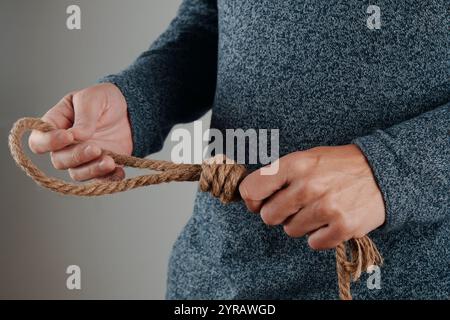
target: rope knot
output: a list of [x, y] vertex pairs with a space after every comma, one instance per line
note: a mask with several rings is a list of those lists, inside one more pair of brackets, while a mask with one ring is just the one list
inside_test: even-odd
[[225, 204], [239, 200], [240, 196], [239, 197], [238, 187], [241, 181], [245, 178], [247, 170], [244, 165], [240, 165], [231, 160], [224, 155], [217, 155], [216, 157], [209, 159], [202, 164], [202, 171], [200, 176], [199, 185], [202, 192], [211, 192], [213, 196], [219, 198], [221, 202]]
[[[246, 167], [236, 163], [222, 155], [210, 159], [201, 165], [179, 164], [161, 160], [143, 159], [117, 154], [105, 150], [103, 151], [113, 158], [116, 164], [131, 167], [152, 170], [160, 173], [143, 175], [119, 181], [95, 182], [83, 185], [68, 183], [62, 180], [50, 177], [36, 167], [23, 150], [22, 139], [25, 132], [29, 130], [36, 130], [48, 132], [54, 129], [51, 125], [39, 119], [33, 118], [24, 118], [17, 121], [12, 128], [9, 138], [9, 145], [12, 156], [21, 169], [38, 184], [53, 191], [63, 194], [81, 196], [98, 196], [126, 191], [144, 186], [153, 185], [174, 181], [195, 181], [200, 180], [200, 189], [205, 192], [210, 192], [224, 203], [240, 200], [238, 186], [246, 175]], [[352, 239], [347, 243], [341, 243], [336, 249], [336, 261], [340, 298], [347, 301], [352, 298], [350, 288], [351, 280], [356, 281], [365, 270], [372, 265], [382, 265], [382, 259], [375, 245], [368, 236], [358, 239]]]

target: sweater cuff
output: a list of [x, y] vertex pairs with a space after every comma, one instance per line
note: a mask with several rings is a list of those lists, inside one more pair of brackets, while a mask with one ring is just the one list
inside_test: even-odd
[[395, 156], [380, 140], [379, 136], [385, 134], [379, 130], [372, 135], [362, 137], [355, 139], [352, 143], [358, 146], [365, 156], [372, 169], [373, 174], [382, 194], [385, 206], [386, 217], [385, 222], [378, 230], [381, 232], [389, 232], [393, 230], [399, 229], [407, 222], [407, 211], [401, 209], [409, 204], [403, 202], [408, 201], [407, 197], [403, 197], [408, 187], [407, 183], [402, 178], [402, 174], [397, 166], [397, 161]]
[[151, 108], [146, 108], [149, 104], [148, 100], [140, 88], [136, 86], [128, 77], [124, 77], [120, 75], [109, 75], [98, 80], [98, 83], [111, 83], [117, 86], [125, 98], [127, 105], [127, 110], [132, 132], [133, 146], [133, 150], [132, 155], [136, 157], [145, 157], [160, 150], [162, 148], [164, 140], [161, 136], [157, 119], [158, 119], [157, 109], [156, 111]]

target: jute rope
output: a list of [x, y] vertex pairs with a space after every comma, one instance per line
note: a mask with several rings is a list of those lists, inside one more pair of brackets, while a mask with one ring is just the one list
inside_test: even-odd
[[[175, 181], [199, 181], [200, 189], [204, 192], [210, 192], [224, 203], [228, 203], [239, 200], [238, 186], [247, 174], [245, 166], [238, 164], [229, 164], [224, 157], [212, 159], [201, 165], [177, 164], [167, 161], [144, 159], [129, 156], [119, 155], [109, 151], [103, 151], [113, 158], [116, 164], [131, 167], [159, 171], [159, 173], [139, 176], [119, 181], [98, 181], [86, 184], [77, 184], [69, 183], [59, 179], [49, 177], [34, 165], [23, 150], [22, 139], [25, 131], [36, 130], [47, 132], [54, 130], [53, 126], [36, 118], [24, 118], [17, 121], [12, 128], [9, 138], [9, 146], [11, 154], [18, 166], [39, 185], [61, 194], [79, 196], [98, 196], [126, 191], [144, 186], [153, 185]], [[361, 275], [370, 265], [382, 265], [382, 258], [375, 245], [366, 235], [365, 237], [358, 239], [352, 239], [346, 243], [340, 244], [336, 249], [336, 260], [339, 295], [342, 300], [352, 300], [350, 287], [351, 281], [357, 281]]]

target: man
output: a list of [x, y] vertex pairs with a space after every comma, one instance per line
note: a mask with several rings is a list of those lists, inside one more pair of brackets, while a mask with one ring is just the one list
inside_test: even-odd
[[450, 51], [448, 2], [444, 0], [423, 1], [379, 0], [376, 6], [357, 0], [309, 1], [185, 0], [168, 30], [124, 72], [104, 78], [100, 84], [68, 95], [45, 115], [44, 119], [61, 129], [47, 134], [33, 132], [29, 144], [36, 153], [51, 152], [54, 167], [69, 170], [73, 179], [81, 181], [102, 177], [123, 178], [124, 174], [111, 158], [100, 153], [103, 148], [119, 153], [145, 156], [159, 150], [173, 125], [194, 120], [213, 108], [211, 127], [223, 131], [228, 128], [275, 128], [280, 130], [281, 165], [276, 175], [266, 176], [255, 170], [242, 183], [239, 189], [244, 202], [224, 205], [208, 194], [198, 193], [193, 215], [175, 244], [169, 267], [167, 298], [200, 299], [330, 299], [337, 297], [334, 257], [333, 249], [339, 242], [369, 234], [385, 257], [380, 290], [370, 290], [364, 280], [353, 286], [354, 298], [448, 298], [450, 281], [449, 143], [450, 103], [449, 55]]

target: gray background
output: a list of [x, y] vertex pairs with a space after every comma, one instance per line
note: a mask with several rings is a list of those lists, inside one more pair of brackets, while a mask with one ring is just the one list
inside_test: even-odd
[[[0, 247], [0, 298], [39, 299], [102, 299], [111, 298], [164, 299], [167, 263], [172, 245], [191, 213], [196, 187], [196, 183], [179, 183], [142, 189], [124, 194], [92, 199], [84, 199], [60, 196], [38, 187], [14, 165], [7, 148], [7, 136], [13, 122], [21, 116], [40, 116], [67, 92], [91, 85], [101, 76], [118, 71], [130, 64], [166, 27], [175, 14], [180, 0], [38, 0], [0, 0], [0, 49], [1, 149], [0, 157], [1, 179]], [[82, 31], [70, 31], [66, 29], [66, 7], [71, 4], [79, 4], [82, 11]], [[72, 264], [80, 265], [82, 273], [82, 291], [70, 291], [66, 289], [66, 267]], [[47, 173], [68, 178], [50, 167], [48, 156], [32, 157]], [[171, 145], [166, 143], [166, 148], [155, 157], [169, 159]]]

